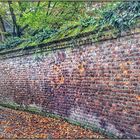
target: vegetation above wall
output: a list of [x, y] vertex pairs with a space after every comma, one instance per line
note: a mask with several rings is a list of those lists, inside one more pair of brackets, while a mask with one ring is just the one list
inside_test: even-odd
[[[29, 12], [27, 13], [23, 13], [18, 21], [17, 25], [20, 26], [19, 25], [23, 27], [28, 26], [30, 30], [25, 32], [24, 34], [19, 36], [11, 35], [4, 40], [0, 45], [0, 50], [7, 49], [16, 48], [14, 47], [23, 48], [27, 46], [38, 46], [39, 44], [46, 43], [52, 41], [61, 39], [92, 31], [95, 31], [97, 41], [99, 36], [104, 35], [104, 30], [110, 30], [112, 31], [107, 33], [112, 35], [118, 35], [118, 33], [131, 29], [135, 25], [139, 24], [140, 12], [140, 2], [136, 1], [133, 1], [129, 2], [119, 2], [111, 3], [109, 2], [104, 4], [100, 7], [96, 7], [89, 11], [83, 6], [83, 3], [76, 3], [76, 7], [72, 2], [69, 8], [66, 2], [61, 5], [58, 5], [54, 11], [52, 10], [54, 6], [58, 4], [53, 5], [52, 3], [52, 7], [47, 9], [49, 13], [46, 17], [41, 9], [41, 7], [46, 4], [45, 3], [41, 4], [37, 2], [38, 6], [37, 9], [33, 9], [36, 11], [30, 11], [30, 7], [29, 8], [25, 10], [24, 4], [28, 4], [26, 3], [20, 3], [20, 8], [24, 8], [21, 10], [24, 11], [29, 10]], [[58, 14], [58, 18], [55, 13], [54, 15], [56, 16], [50, 16], [51, 12], [59, 12], [60, 8], [62, 12], [66, 12], [64, 15], [59, 13]], [[74, 10], [74, 14], [76, 14], [76, 16], [69, 14], [70, 10]], [[10, 7], [10, 8], [14, 9], [16, 5], [16, 4]], [[64, 9], [61, 7], [65, 5]], [[65, 16], [67, 12], [68, 16]], [[48, 6], [50, 6], [48, 2]], [[85, 11], [82, 13], [80, 12]], [[82, 11], [80, 9], [81, 7]], [[77, 7], [77, 12], [76, 10]], [[47, 22], [49, 21], [50, 23]]]

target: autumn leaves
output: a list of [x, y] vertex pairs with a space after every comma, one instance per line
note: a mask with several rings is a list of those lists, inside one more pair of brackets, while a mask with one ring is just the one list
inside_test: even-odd
[[69, 139], [84, 138], [103, 138], [105, 137], [101, 135], [90, 130], [81, 128], [80, 126], [75, 126], [70, 124], [66, 122], [61, 119], [50, 118], [37, 115], [19, 111], [3, 108], [4, 109], [0, 110], [0, 139], [10, 138], [8, 139], [20, 138], [33, 139], [37, 138], [42, 139], [64, 139], [71, 138]]

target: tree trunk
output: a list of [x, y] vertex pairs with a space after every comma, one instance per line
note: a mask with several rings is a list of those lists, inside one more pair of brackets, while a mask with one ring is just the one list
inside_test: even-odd
[[1, 34], [0, 37], [0, 41], [4, 41], [5, 37], [5, 34], [4, 34], [6, 31], [5, 27], [2, 16], [0, 14], [0, 30]]
[[11, 5], [12, 3], [12, 1], [8, 1], [10, 13], [11, 13], [11, 17], [13, 22], [13, 36], [17, 36], [20, 37], [21, 35], [20, 28], [18, 24], [17, 25], [16, 17], [14, 11], [14, 10]]

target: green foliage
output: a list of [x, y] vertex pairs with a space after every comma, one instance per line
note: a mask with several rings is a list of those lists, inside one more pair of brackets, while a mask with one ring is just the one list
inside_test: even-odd
[[[113, 36], [117, 35], [121, 32], [129, 29], [134, 25], [140, 21], [138, 21], [140, 14], [140, 2], [133, 1], [131, 2], [122, 2], [110, 3], [98, 9], [96, 9], [93, 11], [92, 12], [97, 14], [94, 17], [86, 15], [88, 16], [86, 18], [82, 18], [77, 22], [74, 23], [70, 22], [70, 24], [62, 26], [57, 35], [54, 36], [51, 41], [54, 40], [79, 34], [91, 31], [95, 31], [96, 33], [96, 39], [98, 40], [99, 37], [104, 34], [104, 30], [110, 30], [110, 28], [112, 32], [110, 33], [111, 32], [107, 33], [110, 34]], [[51, 40], [45, 40], [45, 42], [49, 42]]]
[[24, 40], [24, 42], [20, 45], [19, 46], [21, 47], [25, 47], [30, 45], [30, 46], [39, 44], [40, 43], [44, 40], [49, 38], [54, 35], [57, 31], [58, 30], [42, 30], [44, 31], [40, 32], [33, 36], [29, 38]]
[[101, 23], [102, 25], [107, 23], [111, 25], [111, 26], [116, 28], [117, 30], [122, 31], [123, 31], [132, 27], [133, 24], [136, 23], [137, 20], [140, 16], [140, 2], [136, 1], [131, 1], [133, 2], [127, 2], [123, 3], [125, 2], [119, 4], [112, 10], [108, 10], [103, 12], [103, 18], [101, 19]]
[[51, 37], [51, 36], [57, 32], [57, 30], [42, 30], [44, 31], [40, 32], [33, 37], [33, 40], [40, 43], [41, 42], [45, 39], [47, 39]]
[[81, 19], [80, 22], [81, 26], [84, 27], [88, 27], [90, 25], [95, 25], [96, 24], [96, 20], [93, 18], [90, 17], [86, 19]]
[[[0, 45], [0, 49], [7, 48], [12, 48], [17, 46], [23, 48], [27, 46], [37, 45], [41, 43], [46, 43], [51, 41], [60, 39], [64, 38], [91, 31], [95, 31], [96, 33], [96, 39], [97, 41], [99, 37], [104, 34], [104, 30], [112, 29], [110, 30], [113, 32], [107, 32], [113, 36], [117, 35], [121, 32], [130, 29], [131, 27], [139, 22], [140, 12], [140, 2], [136, 1], [132, 1], [130, 2], [115, 2], [111, 3], [111, 2], [99, 8], [95, 8], [90, 14], [86, 13], [82, 3], [77, 3], [73, 2], [70, 4], [66, 2], [41, 2], [37, 7], [37, 3], [32, 4], [32, 3], [27, 4], [27, 2], [23, 2], [20, 6], [17, 11], [24, 11], [20, 17], [18, 21], [18, 23], [22, 26], [26, 25], [27, 24], [29, 25], [29, 29], [23, 37], [22, 35], [22, 39], [18, 38], [12, 38], [5, 41], [5, 43]], [[74, 10], [74, 11], [72, 15], [71, 11]], [[17, 5], [15, 4], [14, 3], [13, 7]], [[27, 7], [24, 6], [26, 5]], [[91, 15], [92, 12], [92, 17]]]
[[[45, 28], [43, 29], [50, 28], [57, 29], [64, 24], [69, 21], [73, 21], [78, 19], [76, 18], [80, 15], [83, 15], [85, 11], [84, 4], [83, 2], [58, 2], [49, 1], [45, 2], [40, 2], [39, 4], [35, 3], [34, 4], [28, 2], [28, 5], [26, 9], [23, 13], [18, 22], [20, 26], [21, 25], [23, 26], [27, 24], [30, 25], [28, 26], [34, 29], [40, 29]], [[29, 11], [31, 12], [28, 12]]]
[[57, 30], [42, 30], [44, 31], [40, 32], [34, 36], [31, 37], [26, 39], [22, 39], [18, 37], [10, 37], [5, 40], [5, 42], [0, 44], [0, 50], [6, 49], [10, 49], [15, 47], [18, 46], [25, 47], [31, 45], [36, 45], [40, 43], [45, 39], [47, 39], [51, 37], [51, 36], [57, 32]]
[[23, 40], [21, 38], [17, 37], [11, 37], [7, 38], [3, 44], [0, 44], [0, 50], [6, 49], [10, 49], [15, 47], [23, 42]]

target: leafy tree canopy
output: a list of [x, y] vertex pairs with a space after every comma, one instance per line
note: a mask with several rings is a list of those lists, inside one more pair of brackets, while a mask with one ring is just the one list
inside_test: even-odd
[[68, 2], [52, 1], [40, 2], [42, 1], [34, 2], [23, 2], [19, 1], [17, 2], [13, 2], [7, 1], [9, 2], [0, 2], [0, 32], [1, 38], [0, 36], [1, 41], [0, 48], [2, 50], [6, 48], [23, 47], [31, 45], [37, 45], [44, 42], [45, 43], [54, 40], [77, 35], [77, 34], [95, 30], [97, 33], [97, 38], [100, 33], [105, 29], [114, 29], [115, 31], [120, 32], [131, 28], [131, 27], [139, 22], [140, 12], [140, 2], [136, 1], [126, 2], [108, 2], [104, 3], [86, 2]]

